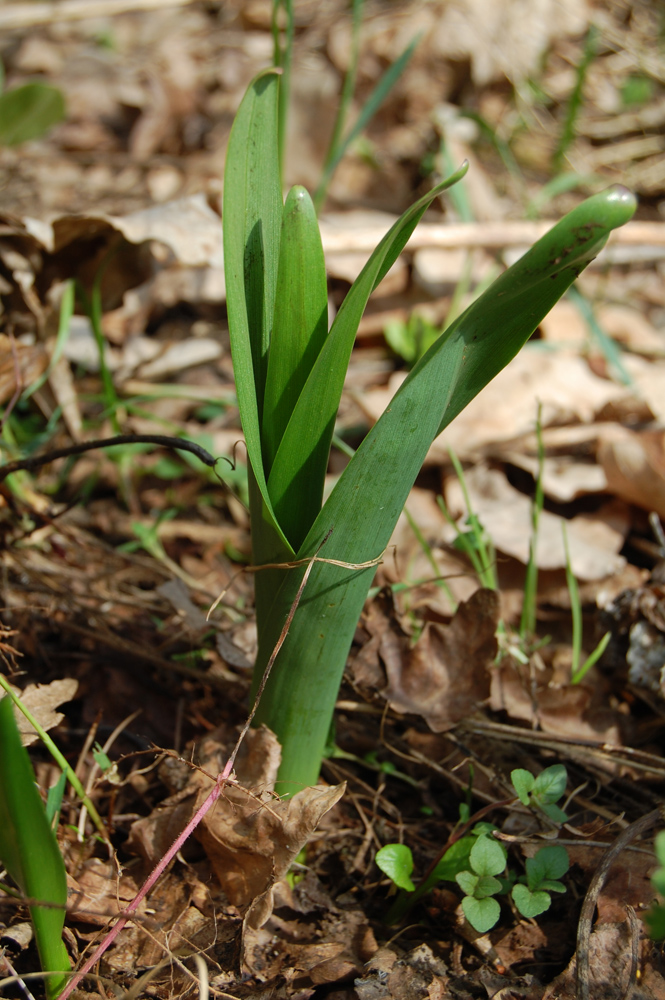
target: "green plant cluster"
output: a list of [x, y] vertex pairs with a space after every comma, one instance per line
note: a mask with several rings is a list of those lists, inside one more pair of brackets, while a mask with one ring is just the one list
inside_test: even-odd
[[[495, 838], [496, 827], [487, 822], [476, 822], [467, 835], [459, 837], [445, 852], [427, 878], [417, 888], [411, 877], [414, 869], [413, 857], [409, 846], [402, 844], [386, 845], [377, 852], [375, 860], [378, 866], [403, 893], [414, 893], [414, 901], [442, 881], [454, 882], [462, 891], [461, 907], [466, 919], [477, 932], [484, 933], [496, 925], [500, 917], [500, 904], [496, 897], [509, 894], [519, 913], [526, 918], [534, 918], [550, 908], [552, 892], [563, 893], [566, 886], [559, 880], [568, 872], [569, 860], [565, 846], [554, 844], [541, 847], [533, 857], [525, 859], [525, 874], [518, 875], [507, 867], [508, 854], [504, 844]], [[525, 805], [559, 825], [567, 819], [566, 815], [556, 803], [565, 794], [567, 775], [564, 765], [553, 765], [536, 776], [523, 768], [511, 772], [511, 781], [519, 799]], [[408, 907], [408, 900], [403, 895], [392, 915], [402, 916]]]

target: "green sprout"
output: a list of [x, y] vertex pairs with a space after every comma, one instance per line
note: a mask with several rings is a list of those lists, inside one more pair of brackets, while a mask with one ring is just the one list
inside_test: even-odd
[[254, 724], [265, 724], [277, 734], [283, 750], [279, 779], [285, 793], [316, 782], [347, 655], [373, 576], [432, 441], [468, 403], [512, 359], [540, 321], [601, 248], [613, 228], [628, 221], [635, 209], [635, 198], [621, 186], [592, 197], [572, 211], [458, 317], [413, 368], [384, 413], [358, 448], [323, 506], [323, 490], [335, 420], [356, 331], [369, 296], [393, 264], [431, 201], [465, 175], [466, 165], [410, 207], [385, 236], [350, 289], [329, 331], [324, 263], [314, 205], [305, 188], [296, 187], [282, 203], [278, 149], [279, 73], [269, 69], [252, 81], [236, 116], [228, 145], [224, 189], [224, 249], [229, 326], [239, 408], [248, 452], [250, 505], [259, 647], [253, 691], [263, 690]]
[[[495, 836], [496, 828], [486, 821], [476, 822], [471, 818], [462, 822], [462, 831], [471, 828], [470, 834], [462, 836], [457, 832], [417, 887], [412, 878], [414, 863], [410, 847], [403, 844], [388, 844], [379, 850], [375, 858], [377, 865], [401, 891], [386, 918], [387, 924], [397, 923], [422, 896], [441, 881], [455, 882], [464, 894], [460, 905], [467, 920], [477, 932], [484, 933], [496, 925], [500, 917], [500, 902], [494, 897], [509, 893], [519, 913], [530, 919], [550, 908], [552, 892], [565, 893], [565, 886], [559, 880], [569, 869], [569, 859], [566, 849], [561, 845], [549, 845], [539, 849], [533, 857], [526, 860], [525, 874], [517, 877], [511, 869], [506, 874], [507, 850]], [[514, 788], [523, 804], [561, 823], [566, 815], [554, 804], [565, 793], [567, 774], [564, 765], [553, 765], [536, 777], [531, 772], [519, 769], [512, 772], [511, 777]], [[475, 818], [486, 813], [486, 806]], [[463, 805], [465, 815], [469, 812]]]

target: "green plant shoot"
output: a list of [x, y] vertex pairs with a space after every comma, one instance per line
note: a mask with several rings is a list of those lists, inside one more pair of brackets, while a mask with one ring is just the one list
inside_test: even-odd
[[11, 699], [5, 695], [0, 701], [0, 854], [0, 860], [24, 896], [32, 901], [30, 912], [42, 969], [53, 974], [46, 976], [46, 989], [49, 1000], [55, 1000], [62, 989], [70, 962], [62, 939], [67, 891], [64, 862], [36, 786], [28, 755], [22, 744], [14, 717]]
[[315, 214], [307, 191], [295, 188], [283, 206], [279, 178], [278, 133], [278, 73], [269, 69], [251, 83], [236, 116], [227, 150], [223, 213], [228, 319], [239, 409], [248, 453], [253, 556], [256, 571], [256, 609], [259, 643], [254, 685], [255, 694], [279, 639], [284, 642], [266, 682], [254, 722], [272, 728], [283, 746], [279, 790], [287, 794], [316, 782], [344, 667], [360, 613], [375, 571], [432, 441], [482, 388], [514, 357], [542, 318], [604, 244], [611, 230], [631, 218], [636, 201], [624, 188], [614, 188], [583, 203], [556, 226], [459, 316], [417, 363], [382, 416], [359, 447], [323, 507], [323, 488], [337, 411], [355, 335], [368, 298], [395, 261], [431, 201], [465, 174], [465, 166], [408, 209], [381, 241], [347, 295], [329, 331], [324, 329], [324, 266]]

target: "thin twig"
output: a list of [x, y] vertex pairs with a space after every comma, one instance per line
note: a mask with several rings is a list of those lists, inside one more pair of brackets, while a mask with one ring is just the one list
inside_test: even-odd
[[593, 876], [583, 903], [578, 926], [577, 941], [577, 1000], [589, 1000], [590, 990], [589, 948], [593, 917], [597, 902], [612, 865], [627, 845], [647, 831], [665, 816], [665, 805], [653, 810], [624, 829], [607, 852]]
[[80, 443], [64, 448], [52, 450], [43, 454], [14, 461], [0, 467], [0, 482], [16, 471], [37, 469], [57, 459], [69, 457], [97, 449], [114, 446], [141, 443], [153, 444], [171, 449], [190, 452], [206, 465], [216, 471], [217, 462], [222, 460], [227, 461], [233, 467], [232, 461], [224, 456], [215, 458], [201, 446], [189, 440], [163, 435], [142, 434], [138, 435], [119, 435], [109, 438]]

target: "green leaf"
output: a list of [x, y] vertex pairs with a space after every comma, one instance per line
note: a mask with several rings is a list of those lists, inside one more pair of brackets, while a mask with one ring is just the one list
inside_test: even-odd
[[[265, 473], [269, 475], [277, 451], [298, 399], [328, 334], [328, 310], [326, 269], [317, 218], [311, 198], [303, 187], [295, 187], [290, 191], [285, 204], [282, 225], [274, 320], [270, 345], [263, 416], [263, 458]], [[307, 477], [297, 503], [274, 502], [275, 513], [281, 528], [295, 549], [300, 545], [321, 507], [326, 468], [321, 465], [318, 473]], [[317, 441], [302, 440], [305, 452], [316, 450]], [[305, 439], [310, 433], [310, 427], [303, 427], [301, 431]], [[269, 478], [268, 491], [273, 495]]]
[[32, 82], [3, 93], [0, 97], [0, 146], [14, 146], [30, 140], [40, 138], [54, 125], [64, 119], [66, 113], [64, 97], [60, 90], [40, 82]]
[[514, 769], [511, 773], [511, 781], [516, 792], [520, 800], [524, 806], [529, 806], [529, 797], [535, 783], [535, 777], [530, 771], [523, 769]]
[[484, 933], [488, 931], [498, 922], [500, 915], [500, 906], [496, 899], [489, 897], [480, 900], [468, 895], [462, 899], [461, 906], [466, 919], [477, 932]]
[[455, 880], [464, 893], [469, 896], [474, 896], [479, 880], [479, 876], [469, 871], [461, 871], [455, 876]]
[[[282, 212], [277, 146], [278, 72], [268, 70], [256, 77], [250, 85], [235, 118], [228, 144], [224, 182], [223, 216], [224, 259], [230, 339], [239, 409], [252, 473], [266, 511], [253, 527], [253, 544], [260, 549], [260, 560], [278, 561], [293, 550], [280, 534], [270, 503], [264, 472], [261, 444], [261, 421], [277, 280]], [[263, 551], [264, 536], [268, 543]]]
[[665, 830], [658, 833], [654, 841], [654, 847], [657, 859], [662, 867], [665, 867]]
[[431, 878], [433, 884], [439, 881], [455, 881], [457, 874], [470, 866], [470, 853], [476, 838], [469, 836], [459, 838], [445, 853], [434, 869]]
[[519, 912], [525, 917], [532, 918], [546, 911], [551, 906], [551, 898], [547, 892], [543, 891], [532, 891], [525, 885], [518, 883], [512, 888], [512, 897]]
[[[603, 245], [612, 229], [628, 221], [635, 209], [635, 199], [621, 187], [588, 199], [559, 223], [499, 279], [443, 334], [407, 377], [387, 409], [357, 449], [297, 553], [300, 559], [316, 555], [361, 565], [380, 556], [390, 541], [391, 534], [433, 439], [473, 397], [514, 356], [549, 309]], [[374, 567], [352, 569], [320, 563], [314, 565], [303, 597], [266, 688], [256, 719], [275, 731], [284, 747], [280, 778], [287, 790], [315, 782], [346, 660], [362, 606], [374, 574]], [[262, 628], [257, 666], [259, 676], [282, 629], [303, 575], [304, 568], [285, 574]], [[300, 399], [302, 403], [323, 356], [331, 349], [331, 332]], [[281, 450], [293, 424], [293, 417], [282, 443]], [[358, 281], [367, 281], [367, 267]]]
[[63, 770], [55, 784], [48, 789], [45, 810], [46, 817], [50, 827], [54, 828], [54, 822], [57, 826], [57, 817], [61, 808], [67, 782], [67, 775]]
[[665, 897], [665, 869], [659, 868], [654, 873], [651, 878], [652, 885], [661, 896]]
[[470, 852], [470, 860], [473, 870], [479, 875], [486, 875], [493, 876], [502, 873], [506, 866], [506, 852], [504, 847], [497, 841], [486, 836], [482, 836], [477, 839]]
[[565, 823], [568, 818], [566, 813], [555, 804], [551, 803], [547, 803], [543, 804], [539, 804], [539, 808], [554, 822], [560, 824]]
[[479, 876], [477, 884], [474, 892], [474, 896], [479, 899], [485, 898], [499, 893], [502, 889], [502, 885], [501, 881], [493, 876], [487, 875]]
[[466, 164], [457, 173], [439, 185], [407, 210], [382, 239], [345, 298], [293, 410], [289, 423], [281, 439], [269, 476], [269, 492], [274, 511], [290, 511], [293, 518], [298, 519], [303, 509], [306, 518], [313, 509], [315, 497], [320, 501], [321, 487], [327, 467], [333, 432], [349, 361], [359, 323], [370, 295], [396, 260], [428, 206], [438, 194], [456, 182], [467, 172]]
[[540, 888], [546, 891], [551, 892], [564, 893], [567, 891], [565, 885], [557, 880], [546, 879], [541, 883]]
[[[55, 837], [51, 829], [37, 788], [27, 752], [22, 745], [9, 696], [0, 699], [0, 855], [0, 860], [23, 894], [28, 898], [55, 905], [49, 907], [34, 905], [29, 908], [43, 971], [64, 972], [70, 968], [69, 958], [62, 939], [67, 891], [65, 868]], [[49, 998], [55, 998], [64, 986], [65, 976], [47, 976], [46, 986]]]
[[376, 854], [375, 858], [377, 865], [399, 888], [410, 892], [415, 890], [415, 886], [410, 877], [414, 866], [412, 854], [410, 848], [403, 844], [384, 845]]
[[[280, 234], [283, 208], [280, 188], [277, 140], [279, 73], [269, 69], [256, 77], [249, 86], [235, 118], [228, 144], [224, 181], [223, 212], [224, 262], [230, 338], [239, 410], [249, 459], [248, 486], [252, 524], [253, 562], [258, 565], [285, 562], [293, 557], [293, 550], [279, 526], [269, 497], [262, 456], [261, 428], [270, 336], [272, 327], [279, 258]], [[260, 643], [263, 626], [284, 577], [284, 571], [271, 570], [258, 573], [255, 578], [255, 602]]]
[[532, 793], [534, 798], [541, 804], [555, 803], [565, 793], [567, 782], [567, 772], [565, 766], [561, 764], [556, 764], [542, 771], [537, 777], [534, 784]]
[[569, 858], [566, 849], [560, 845], [552, 845], [541, 848], [533, 858], [527, 858], [525, 865], [529, 888], [536, 889], [546, 880], [555, 880], [560, 878], [569, 870]]

